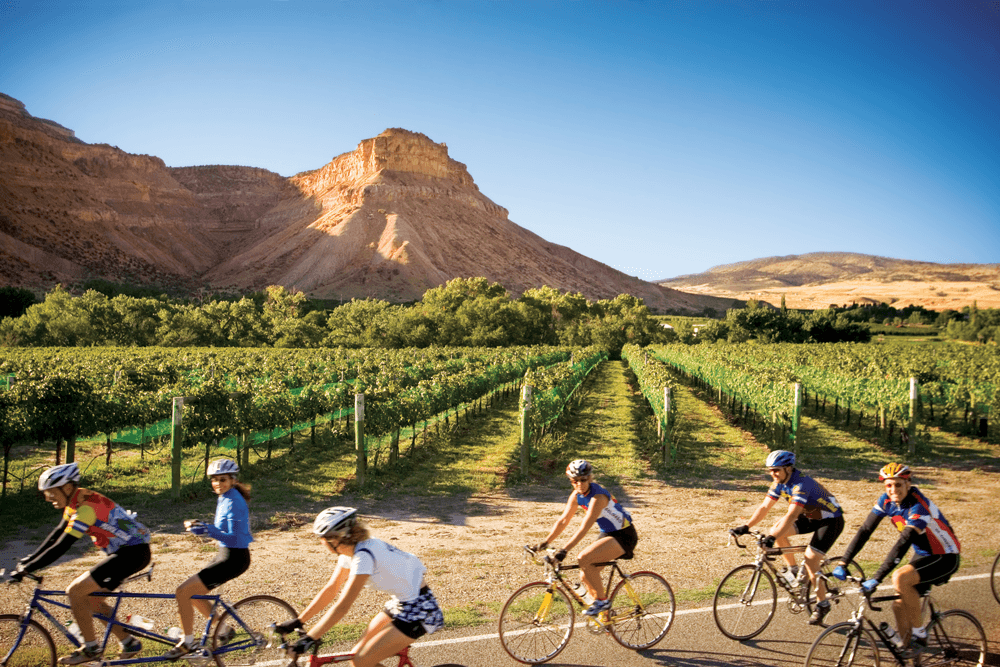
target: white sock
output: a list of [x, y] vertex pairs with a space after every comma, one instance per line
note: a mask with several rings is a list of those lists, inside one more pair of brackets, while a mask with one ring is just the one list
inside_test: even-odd
[[87, 641], [84, 643], [84, 647], [87, 648], [94, 648], [98, 647], [99, 643], [97, 640], [93, 640], [95, 641]]
[[911, 633], [914, 636], [921, 638], [926, 638], [927, 634], [925, 626], [918, 628], [912, 628]]
[[190, 646], [193, 644], [194, 638], [193, 634], [185, 634], [183, 640], [185, 646]]

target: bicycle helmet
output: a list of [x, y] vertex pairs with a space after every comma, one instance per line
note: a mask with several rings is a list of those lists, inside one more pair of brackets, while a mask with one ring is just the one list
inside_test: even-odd
[[593, 471], [592, 465], [588, 461], [581, 459], [570, 462], [566, 469], [566, 475], [571, 478], [578, 477], [585, 477], [591, 475]]
[[343, 506], [334, 506], [326, 509], [319, 513], [313, 523], [313, 533], [321, 537], [338, 536], [343, 536], [355, 525], [357, 518], [357, 509]]
[[788, 466], [794, 466], [796, 461], [795, 453], [785, 450], [777, 450], [770, 452], [765, 462], [765, 468], [772, 468]]
[[61, 486], [67, 483], [71, 482], [79, 484], [81, 476], [77, 463], [73, 463], [65, 464], [52, 467], [43, 472], [39, 478], [38, 485], [38, 490], [43, 491]]
[[207, 472], [208, 476], [220, 475], [224, 474], [235, 475], [239, 472], [239, 466], [233, 461], [229, 459], [223, 458], [212, 461], [209, 465]]
[[886, 465], [879, 471], [879, 480], [882, 481], [889, 479], [898, 478], [908, 480], [911, 478], [911, 471], [907, 465], [893, 462]]

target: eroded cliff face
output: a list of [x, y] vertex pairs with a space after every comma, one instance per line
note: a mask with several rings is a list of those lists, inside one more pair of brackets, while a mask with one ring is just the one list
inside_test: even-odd
[[447, 146], [418, 133], [391, 128], [317, 169], [286, 178], [263, 169], [231, 166], [168, 167], [157, 157], [128, 154], [112, 146], [84, 144], [59, 125], [31, 117], [15, 99], [0, 95], [0, 282], [42, 289], [87, 277], [146, 284], [253, 289], [278, 284], [324, 298], [376, 297], [395, 301], [417, 300], [427, 290], [456, 277], [484, 277], [502, 284], [514, 294], [543, 285], [579, 292], [592, 299], [612, 298], [622, 293], [635, 294], [655, 309], [728, 306], [709, 297], [694, 297], [633, 278], [566, 248], [550, 243], [509, 220], [508, 211], [481, 193], [464, 164], [450, 158]]

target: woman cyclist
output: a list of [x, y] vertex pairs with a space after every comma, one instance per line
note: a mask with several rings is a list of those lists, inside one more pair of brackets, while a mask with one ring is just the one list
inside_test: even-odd
[[[170, 659], [176, 659], [194, 650], [193, 628], [195, 607], [206, 618], [211, 615], [212, 605], [206, 599], [191, 599], [197, 595], [206, 595], [213, 589], [245, 572], [250, 566], [249, 544], [253, 539], [250, 530], [249, 512], [247, 502], [251, 496], [249, 487], [237, 481], [238, 465], [230, 459], [222, 458], [211, 462], [207, 470], [213, 490], [218, 496], [214, 524], [206, 524], [196, 520], [185, 521], [185, 529], [195, 535], [207, 535], [218, 541], [219, 547], [218, 556], [204, 568], [181, 584], [176, 591], [176, 597], [183, 636], [177, 644], [163, 655]], [[227, 630], [220, 634], [221, 641], [226, 642]], [[228, 632], [230, 638], [235, 631], [230, 628]]]
[[[111, 609], [102, 597], [91, 597], [92, 593], [113, 591], [127, 578], [143, 569], [150, 561], [150, 531], [119, 505], [99, 493], [80, 487], [81, 475], [76, 462], [48, 468], [39, 478], [38, 488], [53, 506], [63, 511], [63, 519], [33, 554], [22, 559], [11, 578], [19, 582], [25, 575], [50, 565], [67, 552], [76, 540], [84, 535], [89, 535], [95, 545], [106, 554], [106, 558], [76, 578], [66, 589], [72, 613], [84, 640], [83, 646], [58, 660], [61, 665], [73, 665], [99, 660], [102, 654], [95, 630], [92, 615], [97, 610], [110, 617]], [[141, 651], [143, 644], [133, 636], [127, 635], [120, 625], [113, 625], [111, 632], [121, 643], [120, 659], [130, 658]]]
[[608, 562], [622, 557], [631, 559], [638, 537], [630, 515], [609, 491], [593, 481], [593, 467], [587, 460], [573, 460], [567, 467], [566, 473], [573, 487], [563, 513], [554, 525], [545, 541], [535, 547], [536, 552], [544, 550], [567, 528], [578, 508], [584, 509], [586, 513], [581, 525], [566, 544], [554, 554], [555, 559], [562, 561], [570, 550], [583, 540], [590, 528], [596, 523], [602, 532], [597, 540], [578, 554], [582, 581], [595, 601], [582, 613], [594, 617], [611, 606], [602, 590], [601, 569], [596, 563]]
[[308, 652], [322, 636], [343, 618], [357, 598], [362, 588], [366, 586], [393, 595], [382, 610], [373, 618], [361, 639], [351, 651], [356, 655], [349, 663], [354, 667], [372, 667], [381, 661], [401, 651], [423, 635], [432, 633], [443, 627], [443, 615], [434, 596], [424, 581], [426, 568], [416, 556], [370, 536], [368, 527], [357, 519], [357, 509], [348, 507], [331, 507], [321, 512], [314, 521], [313, 531], [332, 554], [338, 557], [337, 565], [328, 583], [298, 617], [275, 626], [278, 633], [285, 634], [303, 627], [303, 620], [308, 620], [329, 605], [339, 593], [337, 601], [305, 635], [294, 644], [291, 650], [298, 654]]

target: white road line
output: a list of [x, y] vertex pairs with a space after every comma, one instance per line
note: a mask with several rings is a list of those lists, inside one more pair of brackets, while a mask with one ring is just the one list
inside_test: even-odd
[[[417, 642], [411, 645], [411, 650], [423, 647], [428, 647], [488, 640], [498, 640], [498, 633], [483, 635]], [[707, 613], [713, 611], [711, 606], [676, 611], [675, 616], [687, 615], [698, 613]], [[980, 574], [966, 575], [951, 578], [951, 582], [990, 578], [990, 572]], [[892, 588], [891, 584], [881, 585], [877, 590], [887, 590]], [[785, 602], [789, 599], [785, 597], [778, 600], [780, 602]], [[586, 623], [577, 623], [574, 627], [581, 627]], [[852, 590], [851, 594], [856, 594], [857, 591]], [[729, 607], [738, 605], [729, 605]]]

